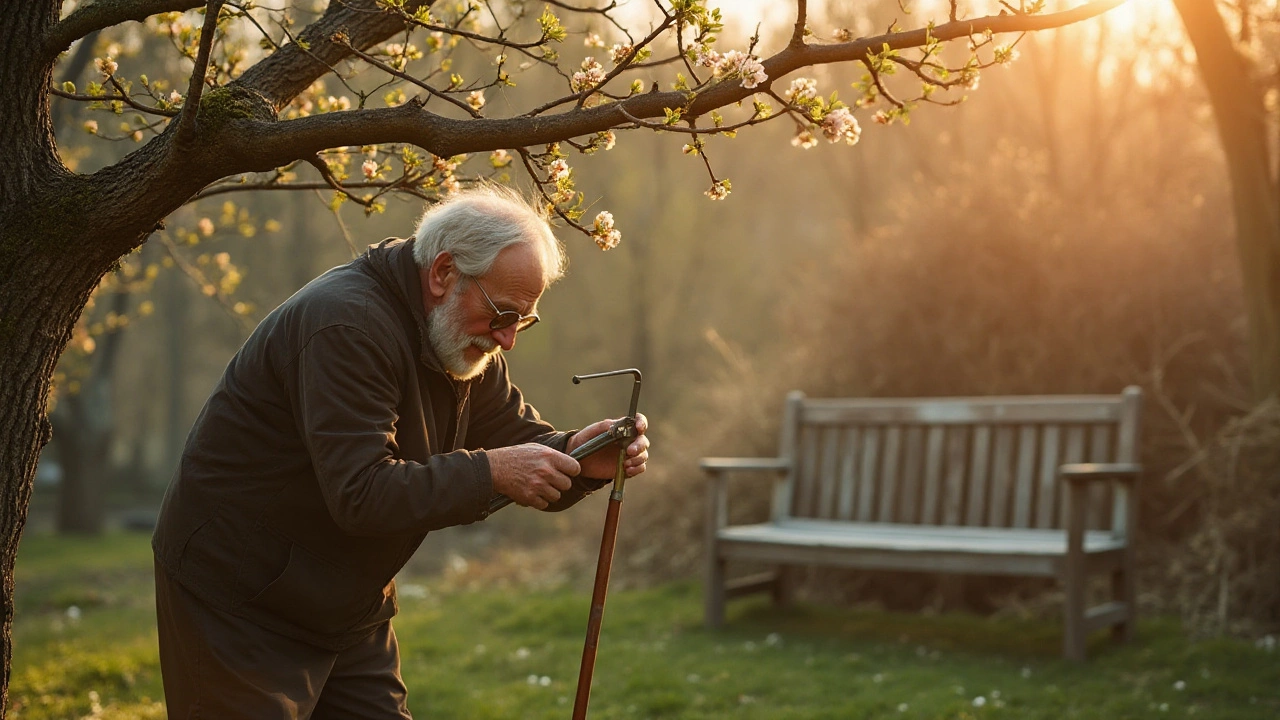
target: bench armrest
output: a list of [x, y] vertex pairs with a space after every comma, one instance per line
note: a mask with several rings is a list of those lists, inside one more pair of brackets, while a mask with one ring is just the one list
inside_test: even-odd
[[1135, 463], [1070, 463], [1061, 465], [1058, 470], [1060, 476], [1065, 480], [1074, 484], [1097, 480], [1109, 480], [1114, 479], [1130, 484], [1137, 480], [1142, 470], [1142, 465]]
[[1137, 492], [1142, 466], [1136, 463], [1070, 463], [1059, 466], [1058, 474], [1067, 484], [1067, 513], [1068, 553], [1074, 555], [1082, 552], [1087, 510], [1089, 485], [1091, 481], [1106, 480], [1117, 480], [1112, 509], [1112, 534], [1130, 539], [1137, 526]]
[[715, 457], [705, 457], [700, 460], [700, 467], [703, 471], [713, 475], [723, 472], [734, 471], [765, 471], [786, 472], [792, 466], [789, 460], [782, 458]]
[[791, 467], [790, 460], [783, 458], [708, 457], [700, 459], [700, 467], [708, 476], [707, 521], [707, 530], [712, 543], [717, 529], [726, 527], [728, 515], [727, 484], [726, 472], [738, 471], [767, 471], [776, 476], [786, 473]]

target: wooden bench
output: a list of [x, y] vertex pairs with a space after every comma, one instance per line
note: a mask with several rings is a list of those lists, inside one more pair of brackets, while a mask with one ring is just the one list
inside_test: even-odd
[[[777, 458], [704, 458], [700, 465], [708, 475], [706, 622], [713, 628], [722, 624], [726, 599], [754, 592], [771, 591], [776, 602], [786, 602], [789, 592], [788, 566], [811, 565], [948, 573], [1056, 577], [1065, 589], [1064, 655], [1069, 659], [1084, 660], [1087, 633], [1108, 626], [1118, 641], [1131, 638], [1135, 619], [1134, 553], [1141, 390], [1132, 386], [1115, 396], [1044, 396], [900, 399], [808, 399], [797, 391], [787, 397]], [[769, 522], [744, 525], [728, 525], [727, 475], [745, 472], [776, 479]], [[1110, 573], [1113, 601], [1086, 608], [1086, 581], [1095, 573]], [[729, 560], [773, 564], [777, 571], [727, 581]]]

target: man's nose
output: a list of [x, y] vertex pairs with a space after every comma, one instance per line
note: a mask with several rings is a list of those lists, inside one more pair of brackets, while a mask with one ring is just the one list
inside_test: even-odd
[[515, 344], [517, 332], [516, 326], [514, 324], [505, 328], [492, 331], [492, 336], [498, 343], [505, 353], [511, 351]]

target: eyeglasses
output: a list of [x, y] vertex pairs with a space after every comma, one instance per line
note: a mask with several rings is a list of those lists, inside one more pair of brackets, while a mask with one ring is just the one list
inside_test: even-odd
[[490, 321], [489, 326], [491, 330], [500, 330], [515, 325], [517, 333], [524, 330], [539, 322], [537, 313], [531, 313], [527, 315], [523, 315], [513, 310], [499, 310], [475, 276], [468, 276], [475, 283], [495, 314], [494, 318]]

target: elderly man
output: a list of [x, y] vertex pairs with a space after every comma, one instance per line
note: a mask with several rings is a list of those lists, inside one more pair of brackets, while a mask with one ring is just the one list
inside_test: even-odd
[[[604, 449], [578, 462], [566, 454], [610, 427], [606, 419], [577, 432], [559, 432], [543, 421], [511, 383], [501, 351], [513, 348], [518, 333], [536, 324], [539, 297], [564, 272], [563, 254], [543, 215], [513, 193], [491, 187], [458, 194], [426, 212], [412, 240], [387, 240], [311, 282], [265, 318], [231, 361], [195, 423], [162, 508], [153, 540], [162, 673], [170, 718], [282, 718], [408, 718], [396, 640], [390, 621], [397, 609], [393, 578], [431, 530], [483, 520], [498, 493], [537, 510], [562, 510], [607, 483], [616, 468], [616, 451]], [[638, 417], [638, 435], [625, 450], [627, 476], [643, 473], [648, 455], [647, 422]]]

